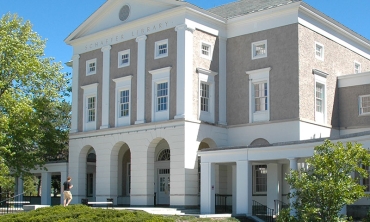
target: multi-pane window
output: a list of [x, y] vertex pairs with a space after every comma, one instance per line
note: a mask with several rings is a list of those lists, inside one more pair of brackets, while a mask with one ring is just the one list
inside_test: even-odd
[[88, 173], [87, 176], [87, 184], [86, 182], [87, 190], [86, 188], [87, 195], [88, 197], [92, 197], [93, 195], [94, 182], [94, 178], [92, 173]]
[[122, 51], [118, 53], [118, 66], [119, 68], [127, 66], [131, 65], [130, 64], [130, 49], [127, 50], [123, 51]]
[[254, 84], [254, 88], [255, 106], [255, 112], [260, 111], [264, 111], [268, 110], [268, 109], [267, 84], [266, 82], [262, 83], [258, 83]]
[[361, 115], [366, 114], [370, 114], [370, 95], [363, 95], [365, 96], [360, 96], [359, 99], [359, 114]]
[[316, 83], [316, 112], [321, 113], [323, 113], [324, 109], [324, 85], [319, 83]]
[[201, 57], [208, 59], [211, 59], [212, 53], [212, 48], [211, 44], [203, 42], [202, 41], [201, 48]]
[[96, 59], [93, 59], [86, 61], [86, 75], [89, 75], [96, 74]]
[[361, 64], [357, 62], [355, 62], [354, 65], [354, 73], [357, 73], [355, 74], [360, 73], [361, 73]]
[[158, 46], [159, 48], [159, 55], [162, 55], [167, 54], [167, 44], [165, 43], [166, 44], [162, 44]]
[[210, 95], [209, 84], [201, 83], [200, 90], [200, 100], [201, 111], [209, 112], [209, 101]]
[[96, 97], [90, 97], [86, 100], [88, 100], [87, 105], [88, 118], [88, 122], [94, 122], [95, 120], [95, 113], [96, 101]]
[[162, 58], [168, 56], [168, 39], [164, 39], [166, 40], [157, 41], [155, 44], [155, 59]]
[[325, 59], [324, 58], [324, 46], [321, 44], [316, 42], [315, 45], [315, 57], [321, 60]]
[[252, 43], [252, 59], [256, 59], [263, 58], [267, 56], [267, 40], [265, 40], [261, 41]]
[[168, 98], [168, 82], [163, 82], [165, 83], [161, 83], [157, 84], [156, 90], [157, 92], [157, 111], [163, 111], [167, 110]]
[[267, 165], [254, 165], [253, 170], [254, 174], [254, 193], [266, 193], [267, 191]]
[[120, 91], [120, 98], [119, 113], [119, 117], [124, 117], [129, 116], [129, 90], [122, 90], [124, 91]]

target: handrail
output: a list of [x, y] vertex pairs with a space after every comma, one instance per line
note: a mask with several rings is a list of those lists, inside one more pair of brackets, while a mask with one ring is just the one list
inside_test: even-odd
[[278, 200], [274, 200], [274, 206], [275, 214], [278, 215], [279, 215], [280, 211], [283, 209], [289, 208], [290, 205], [282, 201]]
[[257, 217], [264, 221], [269, 222], [273, 222], [274, 210], [256, 201], [252, 200], [252, 215]]
[[25, 193], [26, 192], [19, 194], [18, 194], [12, 197], [9, 197], [4, 200], [0, 201], [0, 206], [6, 205], [6, 208], [1, 207], [0, 210], [0, 214], [5, 214], [14, 213], [19, 211], [23, 211], [23, 205], [27, 203], [29, 203], [29, 201], [23, 201], [23, 196]]
[[231, 213], [232, 211], [232, 207], [231, 205], [227, 205], [228, 201], [228, 198], [232, 198], [232, 195], [230, 194], [215, 194], [215, 209], [216, 213]]

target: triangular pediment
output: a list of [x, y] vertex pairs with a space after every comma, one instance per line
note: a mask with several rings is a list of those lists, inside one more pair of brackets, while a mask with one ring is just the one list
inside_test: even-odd
[[141, 19], [173, 8], [178, 7], [184, 4], [184, 2], [173, 0], [108, 0], [88, 18], [75, 30], [65, 39], [65, 42], [69, 43], [70, 41], [86, 36], [108, 29], [115, 27]]

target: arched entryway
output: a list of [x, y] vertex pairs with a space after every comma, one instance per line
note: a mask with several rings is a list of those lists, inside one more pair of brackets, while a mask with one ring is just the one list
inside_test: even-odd
[[117, 183], [118, 181], [117, 192], [118, 195], [117, 200], [117, 204], [119, 205], [123, 205], [127, 206], [130, 205], [131, 182], [131, 152], [129, 146], [125, 143], [123, 144], [119, 144], [120, 146], [118, 154], [118, 172], [117, 179], [118, 177]]
[[95, 201], [96, 199], [96, 154], [94, 148], [91, 147], [87, 153], [86, 158], [86, 196], [89, 200], [90, 201]]
[[160, 140], [155, 148], [154, 163], [155, 183], [155, 187], [156, 205], [170, 205], [170, 166], [171, 154], [169, 145], [165, 139]]

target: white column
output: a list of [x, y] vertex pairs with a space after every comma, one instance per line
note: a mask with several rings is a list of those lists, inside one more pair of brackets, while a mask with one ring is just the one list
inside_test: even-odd
[[236, 164], [236, 179], [237, 177], [236, 186], [236, 215], [248, 215], [252, 213], [251, 210], [251, 189], [252, 187], [250, 182], [252, 181], [251, 166], [250, 162], [246, 160], [242, 160], [244, 161], [237, 161]]
[[104, 129], [109, 128], [109, 100], [110, 70], [110, 54], [111, 46], [104, 46], [101, 50], [103, 53], [103, 65], [102, 92], [102, 124], [100, 128], [100, 129]]
[[73, 133], [77, 132], [78, 130], [78, 116], [79, 118], [78, 109], [78, 98], [79, 86], [78, 88], [79, 82], [79, 60], [80, 56], [78, 55], [73, 55], [72, 60], [73, 60], [72, 71], [72, 108], [71, 127], [70, 132]]
[[185, 24], [179, 25], [175, 28], [177, 34], [177, 65], [176, 100], [176, 114], [174, 119], [189, 118], [192, 112], [193, 108], [192, 104], [193, 94], [193, 74], [194, 70], [193, 65], [193, 33], [196, 28], [192, 28]]
[[236, 188], [236, 183], [237, 179], [236, 174], [236, 165], [233, 165], [232, 168], [232, 214], [235, 215], [236, 215], [236, 195], [237, 197]]
[[[292, 170], [297, 170], [298, 168], [297, 162], [297, 158], [289, 158], [290, 164], [290, 173], [291, 171]], [[297, 215], [296, 214], [296, 212], [294, 208], [292, 206], [290, 214], [293, 216]], [[295, 202], [296, 198], [291, 198], [289, 199], [290, 201], [290, 205], [291, 207], [294, 202]], [[290, 188], [290, 193], [294, 193], [295, 191], [295, 189]]]
[[201, 208], [200, 210], [201, 214], [214, 214], [215, 212], [215, 164], [213, 163], [201, 163], [201, 194], [201, 200], [200, 202]]
[[42, 186], [41, 203], [41, 205], [51, 205], [51, 173], [45, 172], [42, 173], [42, 179], [41, 177], [42, 183], [41, 181]]
[[[19, 177], [16, 177], [15, 180], [15, 195], [18, 195], [23, 193], [24, 192], [23, 187], [23, 179]], [[16, 199], [20, 201], [22, 200], [20, 199]], [[22, 194], [21, 199], [23, 196]]]
[[227, 53], [226, 44], [227, 39], [223, 37], [219, 36], [219, 119], [218, 123], [221, 125], [227, 125], [226, 114], [226, 106], [227, 108], [226, 99], [226, 78], [227, 72], [226, 65], [226, 57]]
[[274, 163], [270, 163], [268, 164], [267, 165], [267, 207], [271, 209], [274, 209], [274, 201], [276, 200], [280, 200], [281, 194], [281, 185], [280, 176], [282, 171], [281, 168], [281, 164]]
[[146, 62], [145, 58], [146, 54], [146, 41], [147, 37], [148, 36], [144, 35], [136, 38], [136, 42], [138, 43], [137, 66], [137, 119], [134, 124], [140, 124], [145, 123], [145, 66]]

